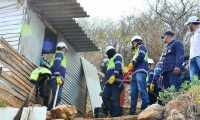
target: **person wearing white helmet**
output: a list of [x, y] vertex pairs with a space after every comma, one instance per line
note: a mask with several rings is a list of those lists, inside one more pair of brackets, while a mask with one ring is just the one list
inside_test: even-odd
[[[107, 69], [105, 76], [106, 82], [102, 95], [102, 99], [107, 109], [109, 110], [112, 117], [118, 117], [120, 114], [120, 108], [119, 97], [121, 92], [123, 88], [123, 84], [121, 87], [122, 80], [124, 76], [123, 77], [123, 72], [122, 70], [124, 63], [122, 55], [117, 53], [116, 52], [113, 46], [109, 46], [107, 47], [106, 48], [106, 53], [109, 59], [109, 61]], [[111, 97], [112, 99], [109, 98]]]
[[57, 99], [56, 102], [56, 106], [60, 103], [62, 94], [62, 90], [63, 86], [66, 73], [66, 57], [65, 53], [66, 54], [68, 49], [67, 48], [66, 44], [63, 42], [59, 42], [56, 47], [56, 52], [51, 60], [50, 65], [50, 70], [52, 74], [52, 76], [50, 80], [48, 82], [50, 85], [52, 89], [52, 99], [47, 109], [48, 111], [52, 109], [53, 108], [54, 98], [56, 93], [57, 87], [57, 85], [61, 86], [59, 88]]
[[[154, 84], [150, 84], [152, 83], [153, 79], [154, 70], [153, 66], [154, 62], [152, 59], [148, 59], [148, 74], [146, 79], [147, 81], [147, 91], [150, 90], [152, 92], [154, 92]], [[151, 88], [150, 86], [151, 85]]]
[[[143, 44], [142, 39], [140, 36], [133, 36], [131, 40], [131, 43], [136, 52], [127, 68], [124, 69], [124, 73], [126, 73], [131, 69], [132, 69], [132, 73], [131, 88], [130, 97], [131, 95], [131, 105], [129, 113], [126, 114], [130, 115], [134, 115], [136, 111], [136, 108], [138, 96], [138, 92], [140, 92], [140, 94], [142, 101], [141, 109], [140, 110], [142, 111], [147, 108], [147, 107], [149, 104], [149, 99], [148, 94], [146, 90], [146, 78], [148, 71], [148, 54], [146, 46]], [[133, 67], [134, 65], [134, 69]]]
[[195, 16], [191, 16], [185, 24], [186, 25], [188, 25], [188, 27], [193, 34], [190, 39], [190, 61], [189, 65], [190, 73], [190, 77], [191, 81], [194, 81], [194, 76], [197, 75], [198, 77], [198, 81], [200, 78], [200, 46], [199, 48], [200, 44], [200, 20], [199, 18]]

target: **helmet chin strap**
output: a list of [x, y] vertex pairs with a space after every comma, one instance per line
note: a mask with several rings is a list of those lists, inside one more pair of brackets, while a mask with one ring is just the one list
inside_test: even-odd
[[143, 44], [142, 41], [138, 41], [135, 48], [134, 44], [132, 47], [132, 50], [135, 50], [137, 46]]

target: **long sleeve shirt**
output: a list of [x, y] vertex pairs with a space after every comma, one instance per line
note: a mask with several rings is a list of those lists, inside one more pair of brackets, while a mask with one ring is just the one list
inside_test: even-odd
[[181, 70], [182, 64], [184, 59], [182, 57], [184, 54], [184, 47], [181, 41], [177, 40], [174, 40], [169, 43], [168, 44], [163, 54], [163, 58], [162, 60], [163, 66], [162, 70], [163, 72], [168, 71], [173, 71], [175, 67], [179, 67]]
[[132, 72], [134, 74], [139, 73], [137, 72], [142, 72], [147, 74], [148, 72], [148, 54], [146, 46], [142, 45], [137, 49], [136, 48], [136, 53], [138, 52], [138, 54], [139, 55], [135, 54], [132, 60], [133, 63], [135, 63], [134, 68]]
[[150, 85], [152, 83], [154, 75], [154, 69], [152, 67], [150, 70], [149, 68], [148, 75], [147, 84]]
[[[66, 61], [63, 61], [63, 59], [67, 59], [63, 57], [65, 57], [63, 53], [61, 52], [57, 52], [56, 51], [55, 56], [52, 61], [53, 63], [54, 64], [50, 65], [50, 70], [52, 73], [52, 77], [61, 76], [62, 79], [64, 79], [66, 74]], [[64, 65], [62, 65], [63, 63], [61, 62], [64, 62]]]
[[109, 64], [113, 64], [114, 62], [114, 67], [113, 68], [109, 68], [110, 65], [108, 65], [108, 67], [105, 78], [106, 78], [106, 81], [110, 79], [109, 78], [113, 75], [115, 75], [115, 78], [121, 80], [122, 80], [124, 76], [123, 75], [122, 68], [123, 70], [122, 66], [123, 68], [123, 58], [118, 54], [114, 59], [110, 59]]

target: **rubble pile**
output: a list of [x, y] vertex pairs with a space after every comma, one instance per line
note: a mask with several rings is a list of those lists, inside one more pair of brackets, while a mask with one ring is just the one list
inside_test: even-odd
[[49, 120], [54, 119], [59, 119], [70, 120], [74, 119], [75, 115], [76, 115], [77, 111], [76, 107], [71, 105], [61, 105], [57, 106], [53, 109], [47, 112], [47, 118], [45, 119]]

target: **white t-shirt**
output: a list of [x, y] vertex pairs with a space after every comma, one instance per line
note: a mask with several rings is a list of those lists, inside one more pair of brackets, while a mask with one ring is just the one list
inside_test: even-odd
[[190, 59], [191, 59], [197, 56], [200, 56], [200, 26], [198, 27], [197, 28], [195, 31], [193, 36], [191, 37], [190, 42], [191, 42], [190, 49]]

